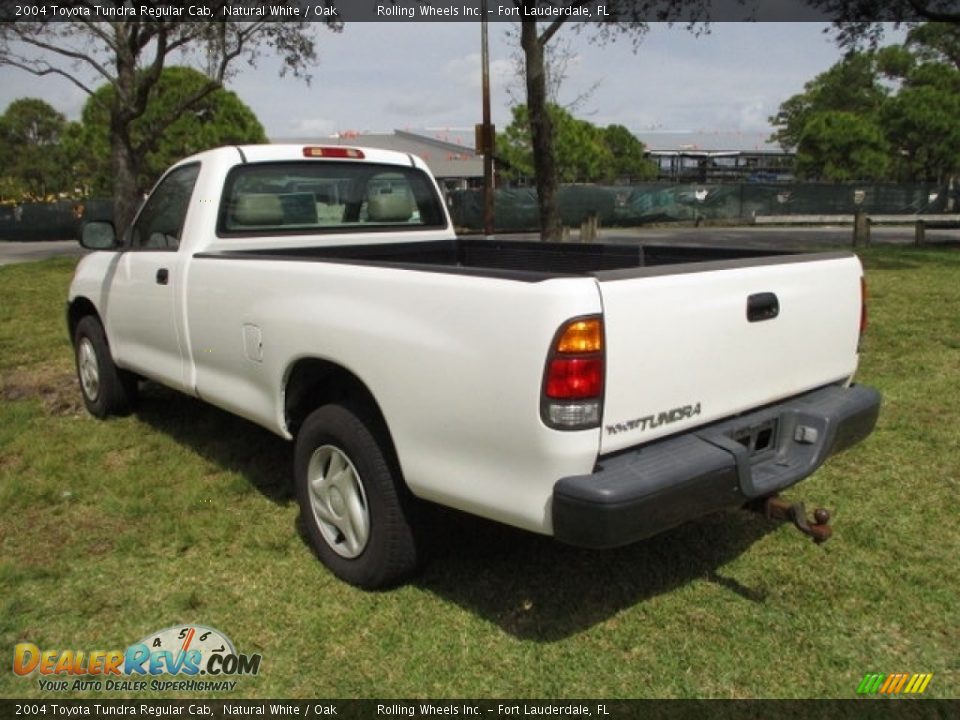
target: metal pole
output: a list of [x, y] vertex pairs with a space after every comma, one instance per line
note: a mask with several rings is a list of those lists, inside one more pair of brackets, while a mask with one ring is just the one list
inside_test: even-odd
[[493, 166], [494, 139], [491, 123], [488, 37], [487, 16], [487, 0], [481, 0], [481, 51], [482, 73], [482, 108], [483, 140], [484, 202], [484, 233], [487, 238], [491, 238], [494, 233], [494, 216], [495, 212]]

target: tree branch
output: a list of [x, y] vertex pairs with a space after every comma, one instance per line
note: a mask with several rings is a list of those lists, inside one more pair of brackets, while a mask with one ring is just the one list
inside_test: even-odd
[[48, 65], [41, 67], [35, 67], [25, 64], [10, 56], [6, 56], [0, 59], [0, 64], [20, 69], [39, 77], [51, 75], [57, 75], [66, 79], [86, 93], [92, 96], [95, 92], [85, 85], [71, 74], [59, 68]]
[[[109, 82], [113, 82], [114, 78], [106, 68], [89, 55], [64, 47], [44, 42], [28, 34], [15, 25], [9, 27], [17, 37], [19, 41], [38, 48], [79, 62], [86, 63]], [[27, 62], [25, 58], [21, 58], [21, 62]], [[51, 67], [49, 63], [45, 63], [47, 67]], [[60, 72], [65, 75], [65, 70]], [[40, 61], [33, 61], [40, 64]]]
[[917, 14], [932, 21], [949, 22], [955, 22], [960, 21], [960, 13], [956, 12], [943, 12], [933, 9], [926, 0], [907, 0], [908, 4], [912, 7]]

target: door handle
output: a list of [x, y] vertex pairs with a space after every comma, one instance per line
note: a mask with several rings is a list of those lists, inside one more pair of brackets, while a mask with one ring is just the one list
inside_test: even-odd
[[775, 293], [769, 292], [764, 292], [750, 295], [747, 300], [747, 318], [750, 323], [770, 320], [776, 318], [779, 314], [779, 301]]
[[169, 272], [167, 268], [161, 268], [157, 270], [156, 277], [156, 283], [162, 285], [167, 285], [169, 280]]

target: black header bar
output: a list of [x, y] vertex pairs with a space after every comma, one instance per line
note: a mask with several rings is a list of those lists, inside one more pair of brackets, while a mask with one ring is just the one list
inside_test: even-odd
[[[389, 0], [183, 0], [176, 2], [149, 0], [62, 0], [58, 2], [21, 0], [4, 0], [0, 5], [0, 21], [13, 22], [118, 21], [172, 21], [195, 22], [211, 21], [370, 22], [476, 22], [484, 18], [491, 22], [515, 22], [523, 20], [550, 22], [562, 19], [571, 22], [655, 22], [804, 21], [823, 22], [839, 20], [851, 21], [918, 20], [916, 13], [909, 1], [858, 4], [840, 0], [641, 0], [485, 0]], [[933, 4], [960, 5], [956, 0], [926, 0]], [[870, 8], [876, 16], [866, 17], [862, 7]]]

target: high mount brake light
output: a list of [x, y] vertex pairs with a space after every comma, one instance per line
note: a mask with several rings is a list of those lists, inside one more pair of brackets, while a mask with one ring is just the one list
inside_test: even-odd
[[544, 374], [541, 402], [541, 417], [549, 427], [562, 430], [576, 430], [598, 427], [600, 423], [604, 384], [605, 366], [605, 357], [603, 345], [603, 323], [599, 315], [569, 320], [560, 327], [550, 347]]
[[307, 146], [303, 148], [303, 155], [307, 158], [328, 158], [351, 159], [364, 159], [364, 154], [361, 150], [354, 148], [335, 146]]

